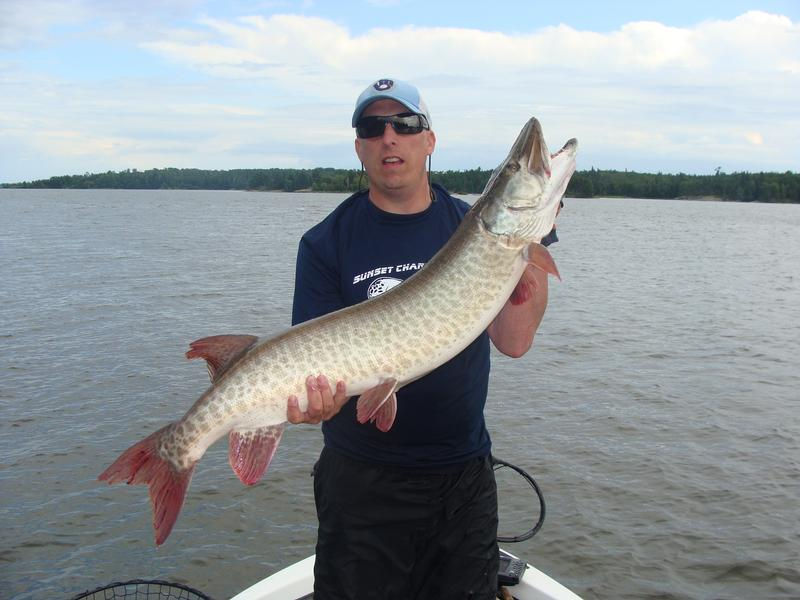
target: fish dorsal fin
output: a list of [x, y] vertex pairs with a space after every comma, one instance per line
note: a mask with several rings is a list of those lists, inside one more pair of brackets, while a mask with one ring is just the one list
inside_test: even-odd
[[267, 469], [278, 447], [284, 427], [283, 423], [251, 430], [231, 431], [229, 437], [229, 463], [241, 482], [249, 486], [257, 483]]
[[238, 334], [230, 334], [206, 337], [195, 341], [190, 344], [190, 349], [186, 354], [187, 359], [202, 358], [206, 360], [209, 374], [212, 382], [216, 382], [228, 369], [233, 364], [251, 348], [258, 340], [257, 336]]
[[[376, 386], [367, 390], [361, 394], [357, 403], [357, 419], [361, 424], [378, 419], [377, 426], [383, 431], [388, 431], [392, 424], [396, 413], [396, 397], [394, 393], [397, 387], [397, 379], [393, 378], [389, 378], [384, 380]], [[380, 410], [385, 404], [390, 404], [388, 409]]]

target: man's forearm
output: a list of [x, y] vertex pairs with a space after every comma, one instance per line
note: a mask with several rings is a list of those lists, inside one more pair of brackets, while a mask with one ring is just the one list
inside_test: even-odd
[[529, 265], [525, 270], [518, 285], [523, 287], [525, 293], [516, 295], [523, 300], [516, 304], [509, 299], [489, 327], [488, 332], [491, 339], [496, 348], [502, 353], [515, 358], [522, 356], [529, 350], [532, 345], [534, 337], [543, 317], [548, 302], [548, 275], [542, 270]]

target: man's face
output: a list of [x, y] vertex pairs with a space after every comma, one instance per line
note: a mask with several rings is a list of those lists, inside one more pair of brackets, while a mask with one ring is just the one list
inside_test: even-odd
[[[387, 124], [381, 136], [370, 138], [356, 138], [355, 143], [356, 153], [363, 164], [372, 185], [377, 187], [382, 191], [389, 192], [405, 188], [412, 189], [426, 179], [426, 157], [433, 152], [435, 145], [435, 136], [431, 130], [425, 130], [418, 134], [397, 134], [391, 125]], [[384, 99], [370, 103], [361, 116], [390, 116], [409, 112], [405, 106], [393, 100]]]

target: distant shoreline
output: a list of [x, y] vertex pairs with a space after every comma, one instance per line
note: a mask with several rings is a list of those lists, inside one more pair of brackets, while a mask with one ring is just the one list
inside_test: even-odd
[[[142, 190], [170, 189], [191, 190], [219, 190], [352, 193], [367, 185], [366, 176], [354, 169], [317, 168], [313, 169], [248, 169], [214, 170], [165, 168], [142, 171], [135, 170], [60, 176], [28, 182], [0, 184], [1, 189], [119, 189]], [[625, 198], [780, 203], [800, 203], [800, 173], [748, 172], [726, 174], [719, 171], [712, 175], [645, 173], [630, 171], [600, 170], [592, 168], [584, 171], [576, 171], [566, 191], [566, 196], [588, 198], [617, 197]], [[460, 171], [436, 171], [431, 174], [432, 180], [455, 194], [480, 194], [493, 170], [477, 168]]]
[[[320, 194], [324, 193], [337, 194], [348, 194], [353, 193], [348, 191], [321, 191], [310, 189], [302, 189], [289, 191], [277, 189], [227, 189], [193, 188], [103, 188], [99, 187], [89, 188], [66, 188], [5, 185], [0, 184], [0, 189], [25, 189], [30, 190], [43, 189], [52, 190], [59, 189], [75, 191], [85, 190], [106, 191], [174, 191], [197, 192], [228, 192], [261, 193], [310, 194]], [[674, 200], [694, 202], [723, 202], [728, 203], [735, 202], [769, 204], [800, 204], [800, 201], [780, 200], [763, 201], [755, 200], [736, 200], [724, 198], [717, 196], [686, 196], [671, 198], [652, 198], [637, 196], [605, 195], [586, 196], [572, 195], [568, 191], [564, 197], [568, 199], [609, 200], [625, 199], [638, 200]], [[453, 190], [448, 190], [453, 196], [476, 196], [481, 192], [465, 192]]]

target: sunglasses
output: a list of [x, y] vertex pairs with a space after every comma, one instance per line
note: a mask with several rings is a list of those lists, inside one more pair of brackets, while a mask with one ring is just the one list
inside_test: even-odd
[[385, 130], [386, 123], [389, 123], [397, 134], [408, 135], [421, 133], [424, 130], [429, 129], [429, 125], [425, 116], [412, 113], [403, 113], [398, 115], [386, 116], [369, 116], [360, 118], [356, 124], [356, 133], [358, 138], [372, 138], [382, 136]]

